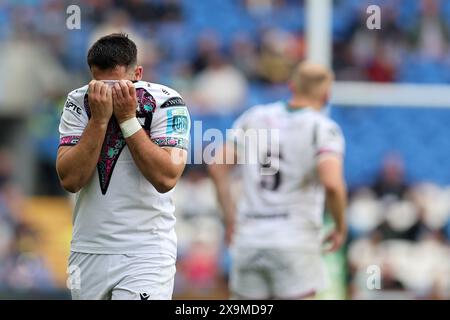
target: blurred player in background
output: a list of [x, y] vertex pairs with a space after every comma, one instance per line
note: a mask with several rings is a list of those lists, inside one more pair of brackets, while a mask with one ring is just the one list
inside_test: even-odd
[[[340, 248], [344, 242], [346, 234], [344, 213], [346, 205], [346, 188], [343, 176], [344, 139], [338, 125], [323, 114], [322, 110], [327, 103], [334, 76], [331, 71], [322, 66], [304, 61], [295, 70], [289, 84], [293, 96], [290, 100], [252, 107], [241, 115], [234, 124], [237, 140], [226, 144], [213, 165], [209, 166], [209, 171], [216, 187], [219, 201], [225, 215], [227, 241], [232, 243], [232, 265], [230, 284], [232, 297], [239, 299], [298, 299], [310, 297], [327, 286], [327, 282], [322, 257], [323, 250], [331, 252]], [[239, 158], [242, 154], [257, 152], [265, 159], [264, 164], [242, 163], [243, 194], [238, 205], [236, 220], [235, 209], [230, 188], [230, 176], [232, 165], [224, 164], [224, 159], [232, 159], [233, 164], [239, 163]], [[247, 131], [260, 129], [279, 130], [279, 141], [270, 143], [278, 143], [277, 154], [267, 147], [258, 148], [254, 140], [244, 145], [238, 142], [244, 142]], [[335, 221], [335, 230], [325, 238], [325, 248], [321, 234], [325, 201]], [[272, 175], [261, 174], [268, 162], [277, 169]], [[239, 152], [242, 147], [248, 148], [243, 152]]]
[[172, 297], [175, 270], [176, 244], [174, 208], [170, 192], [182, 173], [186, 162], [190, 123], [188, 111], [180, 95], [170, 88], [157, 84], [142, 81], [143, 68], [137, 64], [137, 47], [125, 34], [112, 34], [101, 38], [90, 48], [87, 59], [93, 79], [90, 84], [69, 93], [60, 122], [60, 145], [57, 158], [57, 171], [62, 185], [67, 191], [77, 193], [73, 219], [73, 236], [69, 261], [72, 280], [79, 286], [72, 286], [72, 299], [168, 299]]

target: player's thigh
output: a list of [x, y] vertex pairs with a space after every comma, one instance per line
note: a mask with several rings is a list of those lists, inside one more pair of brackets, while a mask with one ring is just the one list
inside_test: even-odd
[[304, 252], [300, 249], [281, 249], [279, 250], [274, 250], [273, 258], [274, 264], [271, 269], [271, 277], [273, 285], [274, 294], [274, 298], [279, 299], [304, 299], [313, 296], [325, 287], [326, 283], [326, 272], [324, 263], [320, 252]]
[[143, 255], [125, 255], [126, 264], [122, 264], [123, 269], [116, 272], [121, 273], [118, 278], [121, 278], [112, 290], [112, 300], [168, 300], [172, 299], [174, 284], [174, 279], [176, 270], [175, 263], [175, 259], [170, 257], [157, 259]]
[[109, 299], [112, 287], [110, 283], [108, 283], [108, 275], [106, 271], [108, 267], [108, 255], [103, 255], [91, 254], [75, 252], [71, 252], [69, 257], [68, 276], [67, 284], [71, 292], [72, 298], [74, 300], [100, 300]]
[[258, 263], [257, 258], [260, 254], [260, 250], [251, 248], [244, 248], [240, 249], [234, 249], [232, 253], [232, 263], [230, 275], [230, 283], [231, 299], [256, 299], [261, 300], [270, 298], [270, 289], [266, 270], [262, 265]]

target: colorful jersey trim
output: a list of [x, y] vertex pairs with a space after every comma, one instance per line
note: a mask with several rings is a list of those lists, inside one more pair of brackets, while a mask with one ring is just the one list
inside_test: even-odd
[[328, 149], [323, 149], [319, 150], [316, 154], [316, 156], [317, 156], [330, 153], [339, 154], [339, 155], [342, 154], [342, 153], [336, 150]]
[[155, 138], [151, 139], [154, 143], [161, 147], [174, 147], [186, 150], [188, 149], [188, 140], [183, 138], [169, 137], [161, 137], [159, 138]]
[[79, 141], [81, 137], [79, 136], [64, 136], [66, 137], [61, 137], [60, 140], [59, 146], [72, 146], [76, 145]]

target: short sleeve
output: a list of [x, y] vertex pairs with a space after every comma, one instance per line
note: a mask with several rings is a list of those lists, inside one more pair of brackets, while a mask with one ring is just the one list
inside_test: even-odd
[[233, 122], [232, 128], [234, 129], [238, 129], [245, 130], [247, 127], [247, 120], [249, 111], [247, 111], [243, 113]]
[[150, 137], [153, 142], [161, 147], [174, 147], [187, 150], [189, 145], [191, 122], [188, 110], [183, 100], [179, 95], [168, 99], [164, 102], [155, 110], [150, 131]]
[[249, 121], [250, 115], [249, 117], [250, 111], [254, 109], [251, 108], [242, 113], [233, 123], [231, 130], [227, 133], [226, 137], [228, 142], [235, 144], [239, 147], [243, 142], [243, 140], [246, 134], [246, 132], [249, 127]]
[[61, 117], [59, 128], [60, 138], [59, 146], [72, 146], [77, 144], [80, 139], [83, 132], [88, 122], [88, 117], [83, 106], [70, 94], [69, 95], [65, 103], [63, 111]]
[[318, 125], [317, 140], [317, 145], [316, 156], [318, 156], [329, 153], [344, 155], [345, 149], [345, 140], [341, 130], [339, 126], [335, 122], [331, 121], [327, 121]]

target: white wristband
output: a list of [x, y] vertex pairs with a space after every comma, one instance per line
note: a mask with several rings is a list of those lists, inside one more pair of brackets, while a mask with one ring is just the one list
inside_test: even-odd
[[129, 119], [119, 124], [120, 127], [123, 134], [124, 138], [127, 138], [131, 136], [141, 129], [143, 128], [136, 117], [133, 118]]

